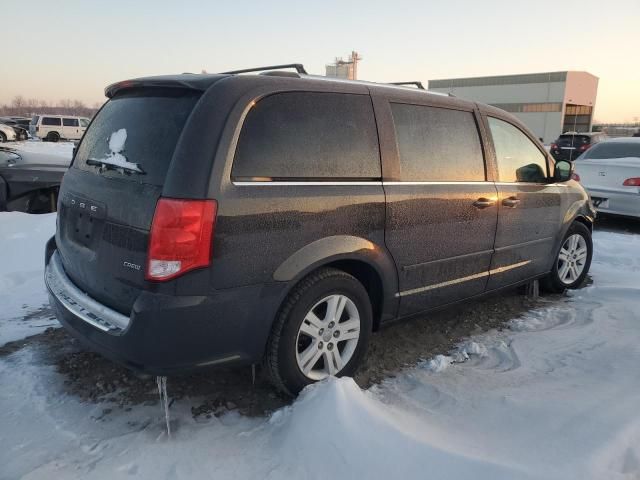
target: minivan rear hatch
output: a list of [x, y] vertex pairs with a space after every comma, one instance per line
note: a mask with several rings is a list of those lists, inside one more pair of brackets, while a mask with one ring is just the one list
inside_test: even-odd
[[98, 113], [87, 130], [76, 153], [73, 164], [65, 176], [60, 193], [60, 206], [58, 216], [57, 245], [66, 273], [79, 288], [98, 301], [124, 314], [130, 314], [135, 299], [146, 284], [144, 278], [149, 233], [157, 201], [161, 195], [167, 174], [182, 131], [202, 92], [176, 88], [146, 88], [118, 92]]

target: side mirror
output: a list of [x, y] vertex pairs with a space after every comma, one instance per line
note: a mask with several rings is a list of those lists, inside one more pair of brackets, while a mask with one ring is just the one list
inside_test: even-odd
[[555, 163], [554, 180], [556, 182], [565, 182], [571, 179], [575, 169], [575, 165], [571, 162], [560, 160]]

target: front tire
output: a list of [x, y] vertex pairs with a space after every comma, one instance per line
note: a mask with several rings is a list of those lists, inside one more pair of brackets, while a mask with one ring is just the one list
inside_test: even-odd
[[576, 289], [581, 287], [588, 273], [591, 264], [593, 252], [593, 246], [591, 232], [582, 222], [574, 222], [566, 233], [559, 250], [556, 255], [553, 268], [549, 275], [542, 280], [542, 286], [544, 290], [555, 293], [561, 293], [566, 289]]
[[58, 142], [60, 139], [60, 135], [56, 132], [49, 132], [46, 137], [47, 141], [54, 142]]
[[340, 270], [325, 268], [314, 273], [302, 280], [287, 297], [274, 324], [267, 347], [265, 363], [273, 384], [284, 393], [293, 396], [306, 386], [329, 376], [352, 376], [365, 355], [372, 327], [372, 308], [367, 292], [356, 278]]
[[0, 132], [0, 143], [4, 143], [8, 140], [7, 139], [6, 135], [2, 132]]

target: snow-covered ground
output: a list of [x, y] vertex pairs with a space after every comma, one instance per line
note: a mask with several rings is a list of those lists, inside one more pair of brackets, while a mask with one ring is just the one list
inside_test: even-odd
[[70, 161], [73, 154], [74, 143], [70, 141], [50, 142], [46, 142], [36, 139], [32, 139], [30, 140], [5, 143], [4, 146], [25, 152], [36, 153], [58, 156], [66, 158]]
[[0, 345], [41, 332], [46, 327], [58, 323], [39, 316], [25, 320], [25, 316], [33, 316], [47, 301], [47, 296], [43, 281], [44, 245], [55, 232], [55, 214], [41, 215], [31, 215], [15, 212], [1, 212], [0, 217]]
[[[640, 236], [596, 231], [593, 284], [558, 301], [541, 301], [535, 310], [511, 322], [509, 330], [488, 332], [468, 339], [448, 356], [439, 356], [363, 392], [350, 378], [332, 379], [307, 389], [294, 403], [265, 418], [246, 418], [234, 412], [208, 419], [192, 416], [190, 399], [182, 399], [171, 405], [172, 439], [167, 439], [159, 405], [137, 406], [104, 414], [104, 405], [84, 402], [63, 392], [64, 377], [43, 361], [37, 348], [24, 348], [0, 360], [0, 478], [48, 479], [53, 478], [109, 479], [126, 478], [283, 478], [575, 479], [640, 479]], [[0, 280], [22, 296], [18, 302], [5, 295], [0, 300], [19, 309], [24, 301], [34, 309], [43, 301], [42, 286], [33, 281], [33, 298], [15, 282], [21, 272], [32, 278], [42, 257], [42, 243], [53, 226], [53, 216], [31, 217], [14, 214], [2, 219], [0, 250], [15, 249], [19, 238], [33, 237], [10, 263], [11, 272], [1, 265]], [[8, 328], [4, 309], [0, 315], [0, 330]], [[22, 269], [20, 258], [37, 258]], [[32, 229], [42, 232], [37, 242]]]

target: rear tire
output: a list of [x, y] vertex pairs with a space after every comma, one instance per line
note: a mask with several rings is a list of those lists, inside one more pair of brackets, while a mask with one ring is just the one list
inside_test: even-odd
[[0, 143], [3, 143], [7, 141], [7, 139], [6, 135], [2, 132], [0, 132]]
[[54, 142], [58, 142], [60, 139], [60, 135], [56, 132], [49, 132], [46, 137], [46, 140], [49, 141]]
[[324, 268], [306, 277], [294, 288], [285, 301], [274, 323], [266, 350], [265, 365], [274, 386], [287, 395], [294, 396], [306, 386], [328, 376], [352, 376], [366, 353], [372, 328], [372, 307], [366, 290], [356, 278], [341, 270]]
[[553, 268], [549, 275], [541, 280], [541, 286], [544, 291], [555, 293], [561, 293], [566, 289], [576, 289], [581, 287], [588, 273], [592, 259], [593, 251], [592, 237], [589, 229], [582, 222], [574, 222], [568, 230], [564, 237], [560, 248], [556, 254]]

